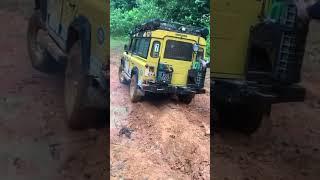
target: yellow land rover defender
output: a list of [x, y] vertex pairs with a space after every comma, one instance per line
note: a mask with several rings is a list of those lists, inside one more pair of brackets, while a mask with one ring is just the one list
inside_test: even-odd
[[205, 93], [204, 83], [207, 65], [205, 58], [206, 37], [209, 33], [207, 29], [188, 26], [178, 23], [169, 22], [157, 19], [146, 22], [137, 26], [130, 34], [130, 39], [129, 44], [124, 47], [125, 51], [121, 59], [121, 64], [119, 68], [119, 79], [121, 83], [125, 83], [130, 82], [130, 97], [132, 102], [137, 102], [144, 96], [146, 92], [157, 93], [173, 94], [177, 95], [180, 101], [189, 104], [192, 100], [195, 94]]

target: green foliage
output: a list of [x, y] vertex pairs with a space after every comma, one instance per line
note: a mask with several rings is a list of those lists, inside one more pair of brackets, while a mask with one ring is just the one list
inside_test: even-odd
[[[210, 27], [210, 5], [209, 0], [192, 0], [194, 1], [186, 0], [111, 0], [110, 3], [111, 7], [110, 24], [110, 31], [112, 37], [126, 37], [128, 34], [134, 27], [136, 25], [146, 21], [147, 20], [157, 18], [169, 20], [186, 24], [196, 26]], [[209, 54], [210, 50], [210, 39], [208, 36], [207, 44], [208, 42], [207, 51]]]
[[149, 19], [157, 18], [162, 17], [161, 10], [151, 1], [147, 1], [145, 2], [141, 0], [136, 2], [138, 6], [131, 9], [117, 8], [111, 6], [110, 27], [110, 31], [112, 36], [127, 36], [130, 31], [135, 26]]
[[154, 0], [156, 5], [162, 9], [164, 17], [169, 20], [176, 21], [187, 24], [199, 26], [200, 25], [205, 25], [207, 17], [209, 16], [210, 10], [210, 5], [208, 0], [197, 0], [193, 1], [187, 0]]
[[137, 0], [113, 0], [110, 2], [110, 6], [114, 9], [121, 9], [130, 10], [137, 6], [136, 1]]

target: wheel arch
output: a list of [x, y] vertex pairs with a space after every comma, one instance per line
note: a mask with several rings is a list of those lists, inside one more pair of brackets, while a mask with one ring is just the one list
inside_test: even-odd
[[73, 44], [79, 40], [80, 40], [81, 44], [82, 53], [82, 57], [84, 57], [85, 63], [84, 63], [87, 67], [88, 68], [90, 64], [91, 46], [91, 25], [89, 21], [86, 17], [82, 16], [80, 16], [73, 20], [68, 29], [68, 32], [66, 46], [66, 52], [69, 52], [73, 45]]
[[131, 71], [131, 77], [133, 77], [133, 75], [137, 74], [135, 75], [139, 76], [139, 71], [137, 67], [135, 66], [134, 66]]
[[81, 52], [83, 59], [83, 68], [88, 70], [88, 75], [92, 77], [92, 82], [91, 82], [94, 87], [98, 87], [99, 86], [106, 90], [107, 88], [108, 90], [108, 83], [104, 75], [106, 75], [99, 71], [102, 70], [100, 66], [96, 66], [98, 62], [91, 58], [91, 37], [92, 29], [90, 21], [85, 17], [84, 16], [80, 16], [76, 18], [75, 18], [69, 26], [66, 44], [66, 52], [68, 53], [72, 47], [74, 43], [80, 40], [81, 44]]

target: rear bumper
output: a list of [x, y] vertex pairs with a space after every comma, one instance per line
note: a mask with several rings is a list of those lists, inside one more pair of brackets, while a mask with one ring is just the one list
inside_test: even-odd
[[146, 92], [149, 92], [161, 94], [161, 93], [166, 94], [203, 94], [206, 92], [205, 89], [201, 88], [191, 87], [182, 87], [174, 86], [163, 84], [143, 84], [142, 86], [142, 90]]
[[240, 104], [253, 102], [257, 102], [257, 101], [270, 104], [282, 103], [293, 102], [300, 102], [304, 101], [306, 92], [305, 88], [298, 85], [265, 85], [248, 84], [246, 81], [231, 81], [225, 80], [220, 81], [212, 81], [211, 86], [211, 95], [214, 100], [213, 104], [222, 102], [225, 103]]

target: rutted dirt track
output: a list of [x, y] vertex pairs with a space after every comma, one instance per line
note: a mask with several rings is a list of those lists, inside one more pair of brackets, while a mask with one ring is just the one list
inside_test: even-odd
[[[27, 52], [26, 41], [27, 18], [31, 10], [31, 3], [24, 3], [30, 5], [20, 7], [29, 13], [23, 13], [14, 6], [7, 8], [5, 2], [1, 2], [0, 17], [0, 24], [1, 28], [0, 39], [0, 145], [0, 179], [4, 180], [27, 179], [25, 180], [44, 179], [50, 180], [65, 179], [74, 179], [78, 180], [87, 179], [104, 179], [106, 171], [104, 169], [106, 161], [106, 134], [104, 129], [79, 132], [70, 131], [66, 126], [65, 121], [65, 116], [63, 90], [64, 85], [63, 76], [51, 75], [42, 74], [32, 69]], [[16, 1], [10, 1], [14, 5]]]
[[225, 131], [216, 133], [214, 138], [213, 169], [214, 179], [235, 180], [314, 180], [320, 179], [320, 72], [320, 22], [312, 22], [308, 41], [303, 70], [303, 84], [307, 89], [307, 97], [305, 102], [274, 105], [272, 108], [272, 113], [271, 117], [273, 128], [270, 136], [258, 141], [234, 132], [229, 132]]
[[[111, 126], [115, 126], [111, 131], [111, 173], [112, 179], [126, 178], [141, 179], [210, 179], [210, 114], [210, 102], [209, 93], [197, 96], [190, 105], [181, 104], [176, 100], [161, 96], [160, 97], [152, 96], [146, 98], [141, 102], [132, 104], [129, 99], [129, 86], [120, 83], [117, 76], [121, 53], [120, 48], [111, 50], [111, 105]], [[119, 136], [118, 132], [123, 127], [127, 127], [133, 130], [130, 139], [124, 135]], [[206, 89], [209, 90], [208, 79], [207, 78]]]

